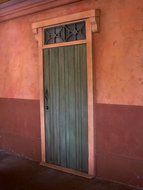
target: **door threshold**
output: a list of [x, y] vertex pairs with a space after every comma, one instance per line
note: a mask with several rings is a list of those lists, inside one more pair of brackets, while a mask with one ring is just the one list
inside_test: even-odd
[[59, 170], [59, 171], [71, 174], [82, 177], [89, 179], [93, 179], [94, 177], [94, 176], [87, 174], [83, 172], [77, 171], [73, 169], [65, 168], [61, 166], [58, 166], [56, 165], [43, 162], [41, 162], [40, 165], [48, 167], [52, 169]]

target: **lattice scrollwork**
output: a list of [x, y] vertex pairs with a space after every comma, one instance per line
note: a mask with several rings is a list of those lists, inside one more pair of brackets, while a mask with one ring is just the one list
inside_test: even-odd
[[86, 36], [85, 23], [83, 20], [82, 22], [74, 23], [71, 24], [58, 26], [50, 28], [46, 28], [44, 31], [44, 43], [45, 45], [57, 43], [68, 42], [73, 41], [86, 39]]

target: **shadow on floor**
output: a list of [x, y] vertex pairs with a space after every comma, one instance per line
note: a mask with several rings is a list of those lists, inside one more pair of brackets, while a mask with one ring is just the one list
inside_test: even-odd
[[37, 163], [17, 156], [13, 154], [5, 152], [6, 151], [0, 151], [0, 190], [134, 190], [136, 189], [130, 187], [110, 182], [99, 180], [94, 179], [90, 180], [79, 177], [73, 175], [67, 174], [41, 166]]

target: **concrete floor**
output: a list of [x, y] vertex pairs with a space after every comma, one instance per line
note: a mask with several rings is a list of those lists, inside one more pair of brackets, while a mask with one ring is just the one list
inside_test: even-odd
[[0, 151], [0, 190], [134, 190], [136, 189], [130, 187], [118, 184], [100, 180], [95, 179], [91, 180], [89, 180], [79, 177], [73, 175], [67, 174], [54, 170], [41, 166], [37, 163], [17, 156], [13, 154], [2, 151]]

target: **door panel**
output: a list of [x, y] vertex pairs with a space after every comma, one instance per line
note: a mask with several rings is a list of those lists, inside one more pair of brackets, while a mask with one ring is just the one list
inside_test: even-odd
[[44, 50], [44, 86], [46, 98], [45, 99], [45, 109], [46, 143], [46, 162], [57, 165], [64, 167], [73, 169], [84, 172], [88, 172], [88, 134], [87, 99], [87, 75], [86, 52], [86, 44], [81, 44], [83, 45], [78, 45], [45, 49]]

